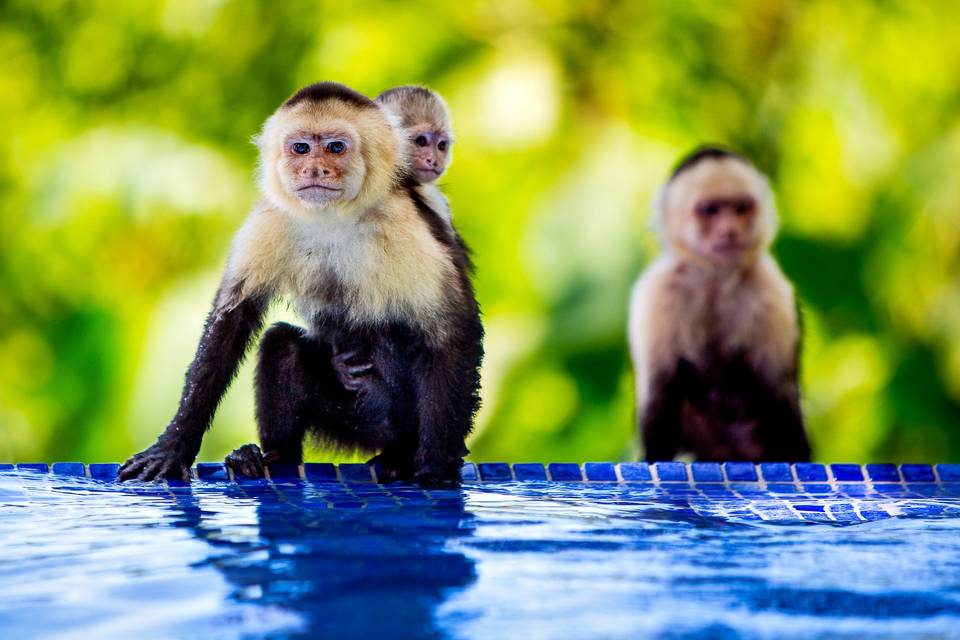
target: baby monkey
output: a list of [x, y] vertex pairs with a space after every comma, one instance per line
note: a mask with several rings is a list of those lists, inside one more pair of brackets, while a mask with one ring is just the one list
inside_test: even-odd
[[647, 461], [669, 460], [682, 451], [691, 452], [697, 460], [806, 461], [811, 457], [801, 412], [797, 379], [801, 328], [793, 290], [769, 251], [778, 224], [768, 181], [745, 158], [725, 149], [704, 146], [682, 159], [661, 192], [656, 213], [664, 253], [640, 276], [631, 295], [629, 339], [635, 373], [638, 425]]
[[425, 87], [406, 85], [386, 90], [376, 98], [376, 102], [399, 119], [401, 128], [409, 141], [408, 158], [411, 180], [419, 185], [415, 189], [430, 208], [447, 222], [451, 222], [452, 214], [447, 200], [435, 183], [445, 172], [452, 160], [453, 135], [449, 110], [443, 99], [435, 92]]

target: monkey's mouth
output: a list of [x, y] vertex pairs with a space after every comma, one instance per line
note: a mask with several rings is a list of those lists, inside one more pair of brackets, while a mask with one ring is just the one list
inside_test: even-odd
[[442, 172], [439, 168], [420, 166], [415, 169], [418, 171], [425, 174], [430, 174], [435, 176], [439, 176]]
[[324, 185], [320, 184], [312, 184], [300, 187], [295, 190], [298, 192], [303, 192], [313, 190], [321, 190], [335, 192], [340, 192], [344, 189]]
[[744, 253], [748, 247], [742, 243], [722, 243], [711, 246], [711, 253], [720, 257], [733, 257]]

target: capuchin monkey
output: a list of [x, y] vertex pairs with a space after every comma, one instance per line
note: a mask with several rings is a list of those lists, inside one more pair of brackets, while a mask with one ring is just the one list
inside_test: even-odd
[[629, 338], [635, 374], [639, 431], [647, 461], [671, 460], [681, 451], [692, 453], [697, 460], [806, 461], [811, 457], [801, 412], [797, 378], [801, 329], [793, 290], [769, 251], [778, 224], [768, 181], [744, 158], [721, 148], [707, 147], [695, 151], [680, 162], [660, 194], [657, 215], [664, 254], [648, 267], [634, 286], [630, 307]]
[[129, 459], [121, 468], [120, 479], [186, 478], [216, 408], [260, 326], [269, 303], [282, 296], [293, 303], [306, 326], [276, 323], [262, 336], [256, 370], [255, 401], [260, 445], [248, 444], [230, 454], [225, 461], [239, 475], [263, 477], [265, 463], [302, 463], [303, 439], [308, 432], [324, 445], [378, 453], [370, 462], [379, 463], [382, 480], [414, 480], [427, 485], [458, 483], [468, 434], [478, 405], [483, 329], [470, 279], [471, 265], [464, 243], [449, 231], [411, 187], [403, 134], [389, 113], [364, 96], [340, 84], [325, 82], [306, 86], [287, 100], [266, 122], [259, 137], [261, 199], [234, 238], [224, 274], [187, 377], [178, 412], [153, 446]]
[[427, 88], [418, 86], [400, 86], [382, 92], [375, 101], [400, 119], [400, 125], [409, 143], [410, 178], [418, 184], [416, 190], [430, 207], [449, 224], [452, 219], [452, 215], [447, 199], [435, 183], [444, 173], [452, 161], [453, 138], [450, 114], [446, 104], [437, 93]]

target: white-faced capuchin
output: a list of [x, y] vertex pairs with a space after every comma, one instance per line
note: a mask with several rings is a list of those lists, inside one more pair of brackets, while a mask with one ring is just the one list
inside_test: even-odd
[[129, 459], [121, 468], [120, 479], [186, 478], [217, 406], [273, 300], [282, 297], [292, 302], [305, 323], [305, 328], [279, 322], [266, 331], [260, 343], [255, 386], [256, 415], [261, 448], [251, 443], [234, 451], [225, 461], [238, 475], [263, 477], [265, 463], [301, 463], [304, 437], [309, 433], [322, 443], [349, 450], [377, 452], [381, 480], [414, 480], [424, 484], [457, 484], [466, 448], [464, 443], [479, 403], [479, 369], [482, 357], [482, 323], [469, 276], [471, 268], [466, 248], [411, 188], [403, 134], [391, 115], [370, 99], [341, 84], [326, 82], [308, 86], [295, 93], [267, 120], [259, 137], [261, 199], [234, 238], [224, 275], [187, 376], [178, 411], [154, 445]]
[[793, 289], [768, 250], [776, 233], [777, 219], [768, 182], [745, 158], [721, 148], [704, 147], [681, 160], [659, 196], [657, 216], [664, 253], [646, 269], [634, 287], [630, 306], [629, 339], [636, 380], [638, 426], [647, 461], [671, 460], [680, 452], [690, 452], [697, 460], [806, 461], [811, 455], [801, 412], [797, 379], [801, 329]]
[[451, 222], [452, 214], [447, 200], [435, 182], [442, 176], [452, 161], [453, 136], [450, 113], [443, 99], [435, 92], [427, 88], [418, 86], [399, 86], [383, 92], [376, 98], [377, 102], [400, 119], [400, 125], [409, 143], [410, 179], [418, 184], [416, 190], [430, 207], [447, 222]]

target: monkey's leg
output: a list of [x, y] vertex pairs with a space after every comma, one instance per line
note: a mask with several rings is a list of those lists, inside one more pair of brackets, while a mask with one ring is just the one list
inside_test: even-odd
[[805, 430], [796, 384], [792, 383], [786, 390], [764, 389], [758, 419], [758, 438], [763, 448], [763, 459], [768, 461], [791, 462], [808, 462], [811, 458], [811, 449]]
[[482, 329], [479, 324], [479, 317], [464, 325], [459, 340], [441, 350], [424, 348], [415, 361], [413, 369], [419, 433], [415, 461], [415, 478], [421, 485], [459, 485], [463, 458], [468, 452], [464, 442], [473, 425], [473, 418], [479, 405], [479, 369], [482, 356]]
[[261, 447], [251, 444], [240, 447], [228, 456], [225, 461], [235, 472], [252, 477], [264, 477], [264, 464], [276, 462], [298, 464], [302, 462], [303, 439], [307, 427], [319, 412], [319, 396], [323, 380], [313, 368], [318, 363], [329, 361], [330, 349], [308, 337], [303, 329], [284, 323], [276, 323], [265, 333], [261, 342], [255, 380], [256, 416]]
[[662, 374], [654, 383], [650, 391], [647, 406], [638, 414], [639, 430], [644, 450], [644, 457], [647, 462], [672, 461], [680, 449], [682, 436], [683, 403], [685, 399], [684, 387], [684, 379], [679, 367], [677, 371], [671, 374]]

